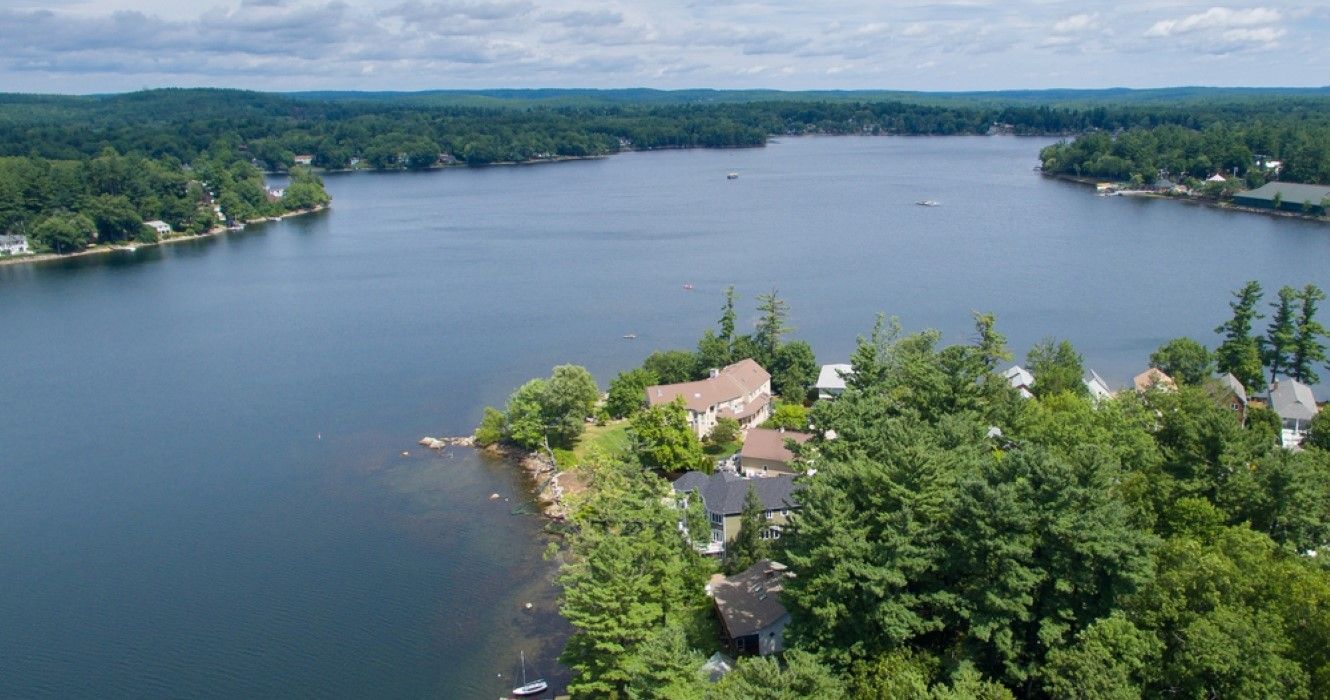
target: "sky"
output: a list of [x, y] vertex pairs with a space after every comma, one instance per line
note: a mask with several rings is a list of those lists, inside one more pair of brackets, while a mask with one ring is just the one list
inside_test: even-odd
[[1121, 0], [1111, 3], [1052, 0], [694, 0], [391, 0], [379, 3], [325, 0], [0, 0], [0, 92], [115, 93], [153, 87], [217, 86], [270, 90], [405, 90], [516, 87], [588, 87], [965, 90], [1179, 86], [1322, 86], [1330, 83], [1330, 3], [1325, 0], [1271, 0], [1247, 4], [1161, 0]]

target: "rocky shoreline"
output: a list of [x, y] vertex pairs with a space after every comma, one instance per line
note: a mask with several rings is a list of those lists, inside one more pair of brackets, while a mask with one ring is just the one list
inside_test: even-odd
[[493, 457], [503, 459], [519, 467], [529, 479], [543, 515], [555, 521], [564, 521], [569, 513], [567, 496], [585, 489], [585, 485], [578, 474], [568, 471], [560, 472], [552, 460], [546, 455], [536, 451], [529, 451], [515, 446], [497, 443], [481, 447], [476, 445], [474, 436], [446, 437], [433, 437], [427, 436], [420, 439], [417, 444], [436, 451], [441, 451], [450, 447], [465, 447], [480, 450]]

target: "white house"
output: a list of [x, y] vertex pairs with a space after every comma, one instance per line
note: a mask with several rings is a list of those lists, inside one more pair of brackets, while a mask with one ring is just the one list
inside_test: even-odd
[[690, 424], [700, 439], [709, 435], [719, 418], [734, 418], [743, 429], [763, 423], [771, 414], [772, 393], [769, 373], [752, 359], [745, 359], [720, 369], [711, 369], [709, 378], [685, 383], [649, 386], [646, 390], [647, 403], [651, 406], [669, 403], [681, 397], [686, 407]]
[[1292, 379], [1285, 379], [1274, 383], [1270, 393], [1270, 407], [1280, 417], [1282, 425], [1281, 442], [1284, 447], [1290, 449], [1300, 446], [1308, 431], [1312, 420], [1320, 410], [1311, 389], [1306, 385]]
[[22, 255], [31, 253], [27, 237], [23, 235], [13, 234], [7, 235], [0, 235], [0, 255]]
[[1113, 392], [1103, 378], [1091, 369], [1089, 377], [1082, 380], [1094, 403], [1113, 397]]
[[1002, 373], [1003, 378], [1007, 380], [1011, 387], [1017, 389], [1022, 397], [1027, 399], [1034, 398], [1031, 389], [1035, 382], [1034, 376], [1027, 370], [1018, 365], [1010, 368]]
[[313, 155], [305, 154], [296, 154], [293, 159], [295, 165], [302, 166], [310, 166], [314, 157]]
[[150, 228], [155, 231], [158, 236], [166, 236], [172, 233], [172, 229], [170, 225], [160, 220], [152, 220], [144, 222], [144, 226]]
[[853, 373], [852, 365], [846, 363], [822, 365], [815, 387], [820, 400], [832, 399], [843, 393], [846, 387], [845, 378]]

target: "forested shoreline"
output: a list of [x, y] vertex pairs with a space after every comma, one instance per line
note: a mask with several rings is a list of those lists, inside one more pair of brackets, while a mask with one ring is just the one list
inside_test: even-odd
[[[781, 393], [795, 406], [810, 399], [801, 341], [789, 342], [789, 305], [772, 294], [760, 296], [756, 332], [736, 333], [733, 291], [728, 292], [717, 329], [705, 332], [695, 350], [657, 353], [611, 382], [607, 401], [597, 406], [594, 381], [584, 368], [566, 365], [515, 392], [506, 412], [488, 409], [477, 440], [574, 447], [589, 418], [628, 420], [626, 445], [615, 451], [592, 450], [567, 466], [591, 487], [573, 499], [561, 560], [562, 612], [575, 628], [561, 658], [574, 672], [572, 696], [736, 700], [796, 697], [935, 700], [1024, 698], [1247, 697], [1316, 698], [1330, 694], [1330, 571], [1321, 550], [1330, 545], [1330, 410], [1319, 413], [1302, 451], [1279, 447], [1280, 421], [1273, 411], [1254, 403], [1238, 414], [1214, 379], [1216, 371], [1240, 374], [1256, 396], [1268, 379], [1317, 381], [1326, 359], [1326, 329], [1318, 320], [1322, 289], [1284, 287], [1269, 304], [1254, 280], [1232, 294], [1232, 317], [1218, 324], [1216, 350], [1188, 337], [1170, 340], [1149, 357], [1149, 366], [1173, 375], [1170, 381], [1102, 397], [1088, 394], [1083, 359], [1068, 342], [1046, 338], [1024, 358], [1037, 380], [1024, 398], [998, 371], [1013, 358], [992, 316], [976, 314], [972, 341], [943, 348], [936, 330], [908, 333], [884, 317], [857, 343], [843, 395], [816, 402], [796, 420], [815, 437], [794, 449], [803, 489], [796, 494], [799, 510], [779, 540], [743, 536], [767, 525], [745, 506], [739, 537], [721, 562], [698, 554], [710, 530], [696, 500], [680, 500], [665, 478], [687, 469], [710, 469], [680, 403], [643, 406], [643, 383], [692, 380], [708, 365], [759, 356], [774, 366], [790, 355]], [[719, 568], [732, 574], [766, 557], [790, 566], [781, 599], [791, 615], [783, 654], [744, 658], [718, 682], [698, 673], [720, 633], [704, 585]]]
[[[221, 224], [325, 205], [328, 198], [316, 176], [301, 168], [393, 170], [544, 161], [603, 156], [629, 149], [756, 147], [779, 135], [829, 134], [948, 135], [1007, 134], [1077, 136], [1039, 154], [1046, 172], [1112, 178], [1147, 184], [1167, 175], [1196, 179], [1213, 172], [1236, 174], [1224, 191], [1275, 177], [1309, 183], [1330, 182], [1330, 97], [1318, 91], [1192, 91], [1166, 103], [1152, 93], [939, 95], [732, 93], [559, 92], [392, 95], [325, 94], [289, 95], [210, 89], [163, 89], [103, 97], [0, 95], [0, 233], [27, 235], [38, 251], [72, 252], [92, 243], [152, 239], [141, 221], [162, 220], [179, 233], [199, 233]], [[262, 171], [290, 172], [293, 185], [278, 197], [264, 189]]]

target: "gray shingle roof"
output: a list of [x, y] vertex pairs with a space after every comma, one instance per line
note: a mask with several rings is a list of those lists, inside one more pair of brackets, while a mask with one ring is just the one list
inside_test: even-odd
[[1285, 379], [1276, 383], [1270, 394], [1271, 407], [1282, 419], [1303, 421], [1312, 419], [1319, 410], [1312, 392], [1308, 386], [1292, 379]]
[[750, 487], [755, 491], [764, 510], [775, 510], [798, 507], [793, 498], [794, 492], [804, 487], [795, 482], [793, 476], [783, 475], [768, 477], [746, 478], [730, 472], [718, 472], [709, 476], [698, 472], [687, 472], [673, 483], [674, 491], [681, 493], [696, 491], [700, 493], [708, 511], [725, 515], [736, 515], [742, 512], [747, 493]]
[[1330, 186], [1283, 182], [1270, 182], [1253, 190], [1238, 192], [1233, 196], [1237, 199], [1247, 199], [1272, 201], [1277, 193], [1281, 195], [1281, 200], [1286, 203], [1299, 204], [1308, 201], [1318, 206], [1323, 198], [1330, 196]]
[[737, 638], [756, 633], [778, 621], [788, 613], [780, 601], [784, 580], [790, 575], [783, 564], [767, 560], [761, 560], [742, 572], [715, 582], [712, 589], [715, 602], [730, 637]]

